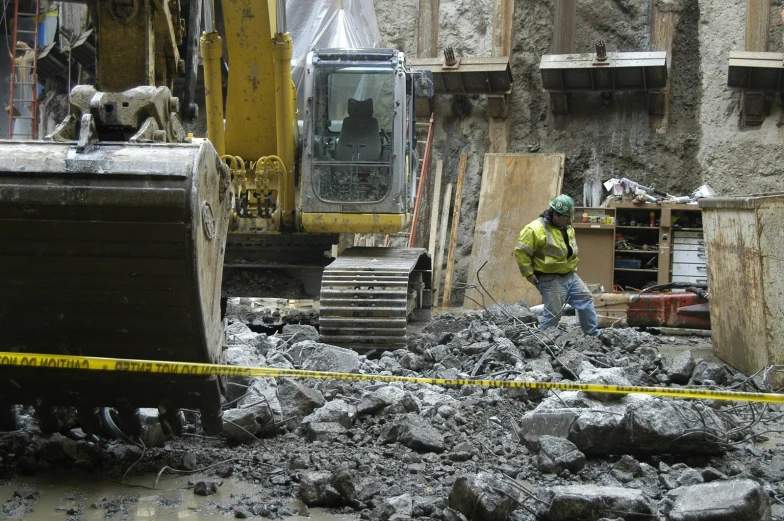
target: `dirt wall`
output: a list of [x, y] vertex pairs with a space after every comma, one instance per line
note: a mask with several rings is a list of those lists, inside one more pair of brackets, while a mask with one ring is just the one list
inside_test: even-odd
[[[746, 0], [654, 0], [659, 9], [675, 13], [675, 31], [671, 61], [669, 126], [665, 134], [651, 131], [645, 93], [616, 93], [608, 103], [598, 93], [572, 94], [570, 111], [562, 130], [554, 130], [548, 95], [543, 92], [538, 68], [542, 55], [553, 52], [554, 1], [550, 0], [515, 1], [514, 10], [512, 68], [514, 87], [511, 99], [508, 153], [564, 153], [566, 157], [564, 190], [581, 203], [584, 183], [622, 176], [681, 195], [690, 193], [703, 183], [710, 183], [719, 195], [727, 195], [784, 190], [782, 134], [780, 100], [771, 99], [771, 112], [761, 127], [742, 127], [739, 94], [727, 88], [727, 63], [730, 50], [744, 50]], [[457, 280], [464, 282], [469, 263], [484, 154], [488, 149], [488, 117], [484, 98], [472, 97], [469, 111], [457, 112], [450, 96], [440, 96], [436, 105], [436, 130], [433, 159], [444, 159], [446, 179], [454, 180], [461, 151], [469, 154], [458, 243]], [[608, 51], [651, 51], [650, 33], [653, 2], [649, 0], [577, 0], [574, 52], [593, 52], [595, 40], [604, 38]], [[459, 56], [490, 56], [492, 28], [492, 0], [440, 0], [439, 49], [452, 45]], [[419, 0], [375, 1], [383, 42], [415, 55]], [[782, 1], [771, 2], [770, 51], [782, 51]], [[453, 303], [462, 302], [462, 292], [456, 292]]]

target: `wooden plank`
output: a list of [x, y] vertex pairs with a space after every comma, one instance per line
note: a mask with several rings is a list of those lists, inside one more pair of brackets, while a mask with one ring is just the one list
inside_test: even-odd
[[552, 50], [553, 54], [569, 54], [574, 52], [575, 21], [576, 15], [576, 0], [555, 0], [555, 10], [553, 48]]
[[[552, 54], [569, 54], [574, 52], [574, 48], [576, 9], [576, 0], [555, 0], [554, 31], [552, 49]], [[567, 113], [552, 113], [551, 109], [552, 117], [552, 128], [556, 130], [564, 130], [566, 123]], [[555, 93], [550, 95], [551, 98], [557, 96], [565, 99], [558, 100], [560, 105], [567, 105], [570, 94], [559, 94]]]
[[489, 117], [489, 134], [490, 146], [488, 152], [491, 153], [505, 153], [508, 151], [509, 131], [509, 118], [502, 119]]
[[[511, 56], [513, 33], [514, 0], [493, 0], [493, 31], [491, 55], [495, 57]], [[488, 121], [489, 127], [490, 153], [504, 153], [508, 151], [509, 133], [509, 118], [497, 118], [489, 117]]]
[[444, 201], [444, 205], [442, 209], [441, 219], [437, 249], [433, 272], [433, 293], [432, 302], [437, 304], [439, 294], [442, 271], [444, 252], [448, 227], [448, 223], [451, 204], [452, 190], [452, 183], [447, 183], [446, 192]]
[[456, 190], [449, 247], [445, 277], [443, 302], [444, 308], [450, 305], [454, 263], [456, 248], [457, 237], [459, 226], [463, 184], [465, 174], [467, 159], [467, 155], [464, 151], [460, 157]]
[[[662, 12], [658, 5], [654, 4], [652, 13], [651, 36], [651, 46], [653, 51], [667, 51], [667, 57], [666, 65], [668, 78], [672, 77], [671, 76], [672, 45], [674, 36], [675, 16], [675, 12]], [[663, 114], [652, 114], [649, 121], [652, 129], [657, 133], [661, 134], [666, 133], [668, 127], [669, 107], [669, 88], [670, 80], [667, 81], [667, 89], [662, 93], [650, 93], [648, 98], [653, 97], [652, 101], [657, 105], [663, 104]]]
[[511, 56], [513, 28], [514, 0], [494, 0], [493, 5], [493, 35], [491, 55], [494, 57], [502, 57]]
[[[535, 287], [521, 277], [513, 252], [520, 230], [539, 215], [547, 206], [548, 202], [561, 192], [565, 156], [561, 154], [486, 154], [485, 158], [472, 252], [467, 281], [469, 286], [477, 285], [477, 270], [484, 265], [481, 274], [481, 282], [496, 301], [512, 303], [522, 298], [530, 305], [541, 303], [541, 298]], [[478, 306], [467, 297], [482, 301], [479, 293], [473, 290], [468, 290], [462, 305], [473, 310]], [[485, 304], [493, 303], [486, 295]]]
[[440, 0], [419, 0], [419, 20], [417, 36], [417, 57], [429, 57], [433, 58], [438, 56], [438, 29]]
[[435, 251], [437, 240], [438, 220], [440, 208], [441, 191], [441, 187], [443, 167], [443, 160], [438, 160], [436, 164], [436, 170], [434, 184], [434, 190], [432, 200], [432, 204], [430, 222], [430, 228], [428, 250], [432, 260], [435, 258]]
[[770, 28], [770, 0], [746, 0], [746, 17], [745, 40], [745, 50], [755, 52], [764, 52], [768, 51], [768, 36]]

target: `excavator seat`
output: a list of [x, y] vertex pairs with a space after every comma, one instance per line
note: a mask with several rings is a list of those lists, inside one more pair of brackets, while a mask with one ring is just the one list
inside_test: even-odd
[[373, 99], [371, 98], [361, 101], [349, 97], [348, 104], [348, 117], [344, 118], [335, 157], [339, 161], [378, 161], [382, 150], [379, 134], [379, 125], [377, 120], [373, 115]]

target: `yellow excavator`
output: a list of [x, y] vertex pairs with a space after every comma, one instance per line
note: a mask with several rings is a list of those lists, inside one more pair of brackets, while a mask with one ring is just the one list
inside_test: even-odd
[[[430, 311], [430, 259], [422, 249], [348, 248], [332, 263], [326, 254], [341, 233], [396, 233], [410, 223], [415, 191], [415, 98], [432, 94], [432, 81], [407, 67], [402, 52], [384, 49], [314, 50], [306, 56], [303, 109], [298, 119], [291, 73], [292, 40], [286, 30], [283, 0], [222, 0], [221, 7], [225, 41], [216, 30], [212, 0], [203, 0], [204, 29], [200, 41], [206, 95], [207, 139], [187, 135], [179, 118], [179, 101], [170, 90], [185, 68], [177, 45], [197, 35], [179, 17], [179, 0], [93, 0], [88, 2], [97, 37], [96, 82], [72, 89], [69, 115], [50, 135], [40, 141], [0, 141], [0, 351], [18, 355], [42, 353], [207, 363], [222, 363], [225, 337], [220, 300], [234, 294], [221, 291], [225, 257], [227, 270], [261, 273], [274, 268], [295, 275], [321, 274], [320, 325], [323, 341], [359, 349], [394, 349], [405, 346], [406, 319]], [[0, 367], [0, 431], [15, 426], [15, 404], [33, 405], [43, 430], [56, 430], [62, 406], [75, 407], [83, 430], [95, 434], [117, 426], [128, 435], [140, 433], [138, 407], [158, 407], [163, 429], [177, 433], [182, 429], [181, 408], [200, 409], [203, 427], [212, 433], [221, 429], [221, 380], [216, 377], [82, 371], [62, 367], [57, 369]]]

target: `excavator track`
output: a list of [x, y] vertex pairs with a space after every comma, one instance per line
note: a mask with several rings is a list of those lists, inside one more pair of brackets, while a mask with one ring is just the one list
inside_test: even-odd
[[323, 342], [362, 351], [377, 350], [393, 350], [406, 347], [406, 329], [409, 316], [419, 321], [428, 318], [431, 302], [431, 260], [424, 249], [408, 249], [368, 247], [346, 249], [337, 259], [324, 270], [321, 288], [320, 313], [320, 329]]

